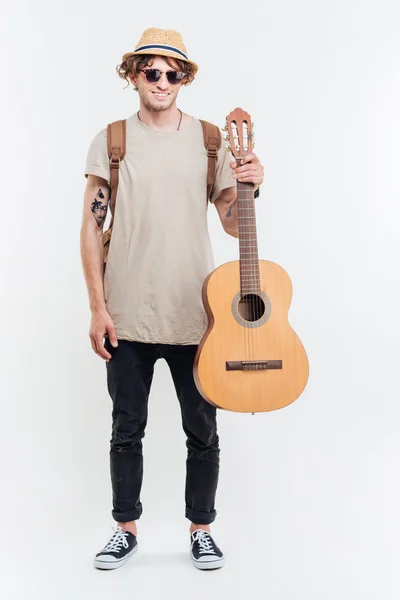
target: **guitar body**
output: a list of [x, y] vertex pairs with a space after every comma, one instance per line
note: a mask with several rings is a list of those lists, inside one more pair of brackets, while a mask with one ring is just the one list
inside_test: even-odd
[[196, 385], [204, 399], [216, 407], [238, 412], [265, 412], [285, 407], [297, 399], [306, 386], [309, 372], [308, 359], [302, 343], [288, 322], [288, 316], [292, 295], [292, 286], [290, 278], [284, 269], [275, 263], [263, 260], [258, 261], [260, 288], [258, 294], [247, 297], [254, 310], [247, 310], [240, 294], [240, 261], [227, 262], [216, 269], [207, 277], [203, 285], [203, 303], [209, 319], [208, 328], [199, 345], [194, 362], [194, 376]]

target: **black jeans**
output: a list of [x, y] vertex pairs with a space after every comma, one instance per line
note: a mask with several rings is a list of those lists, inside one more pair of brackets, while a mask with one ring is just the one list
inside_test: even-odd
[[[185, 487], [185, 517], [196, 524], [209, 524], [215, 520], [216, 512], [214, 505], [219, 473], [219, 440], [216, 421], [216, 409], [205, 400], [198, 391], [193, 378], [193, 366], [197, 345], [184, 345], [154, 344], [123, 340], [118, 340], [118, 347], [114, 348], [106, 335], [105, 347], [112, 356], [110, 362], [106, 362], [108, 390], [113, 402], [112, 419], [112, 435], [110, 443], [110, 464], [113, 499], [112, 515], [116, 522], [137, 521], [143, 512], [140, 497], [143, 475], [142, 439], [145, 434], [148, 412], [148, 400], [155, 363], [158, 358], [164, 358], [168, 363], [181, 409], [183, 428], [187, 438], [186, 482]], [[168, 460], [168, 455], [162, 454], [160, 460]]]

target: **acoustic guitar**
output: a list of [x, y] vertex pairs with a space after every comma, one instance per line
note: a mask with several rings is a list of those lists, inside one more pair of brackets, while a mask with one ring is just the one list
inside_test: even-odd
[[[252, 413], [269, 411], [285, 407], [297, 399], [303, 391], [307, 383], [309, 371], [308, 359], [302, 343], [288, 322], [288, 314], [292, 297], [292, 286], [290, 278], [283, 268], [274, 262], [258, 259], [254, 188], [253, 184], [237, 181], [237, 201], [240, 260], [223, 264], [210, 273], [204, 282], [202, 292], [203, 304], [208, 317], [208, 327], [198, 347], [194, 362], [193, 372], [196, 385], [203, 398], [215, 407], [237, 412]], [[238, 108], [228, 115], [225, 129], [232, 153], [240, 167], [242, 157], [252, 152], [254, 135], [250, 115]]]

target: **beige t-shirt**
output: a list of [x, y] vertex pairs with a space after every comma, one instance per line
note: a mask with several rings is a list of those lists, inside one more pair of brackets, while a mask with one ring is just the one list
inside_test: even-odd
[[[194, 119], [179, 131], [167, 132], [156, 131], [140, 121], [135, 113], [127, 119], [127, 149], [125, 158], [121, 163], [113, 229], [104, 277], [105, 305], [115, 324], [117, 339], [155, 343], [178, 344], [198, 344], [206, 331], [208, 321], [202, 300], [202, 286], [206, 277], [215, 267], [207, 224], [206, 178], [208, 162], [200, 120]], [[110, 182], [110, 171], [107, 150], [106, 127], [93, 138], [88, 151], [85, 173], [99, 176]], [[222, 143], [218, 154], [216, 179], [212, 202], [217, 198], [222, 190], [236, 185], [230, 166], [231, 154]]]

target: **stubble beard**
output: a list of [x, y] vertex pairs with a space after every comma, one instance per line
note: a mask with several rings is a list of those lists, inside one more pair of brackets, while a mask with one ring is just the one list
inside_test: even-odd
[[176, 99], [176, 95], [174, 96], [168, 104], [156, 104], [151, 102], [146, 94], [145, 93], [142, 97], [141, 95], [141, 100], [146, 109], [150, 111], [159, 112], [165, 111], [170, 109]]

